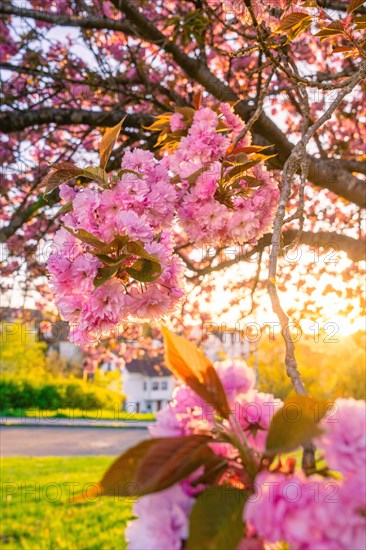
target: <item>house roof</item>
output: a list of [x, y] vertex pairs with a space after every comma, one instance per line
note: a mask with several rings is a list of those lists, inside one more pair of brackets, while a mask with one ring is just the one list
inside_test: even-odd
[[172, 372], [168, 370], [164, 364], [164, 360], [163, 356], [153, 357], [146, 356], [139, 359], [134, 359], [128, 363], [126, 363], [125, 368], [131, 373], [138, 373], [149, 377], [160, 376], [172, 376]]

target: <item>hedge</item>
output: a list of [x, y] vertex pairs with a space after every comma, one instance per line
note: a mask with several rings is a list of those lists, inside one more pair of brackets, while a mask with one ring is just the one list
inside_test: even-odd
[[111, 407], [116, 403], [120, 403], [124, 400], [122, 394], [91, 385], [79, 380], [60, 380], [41, 382], [25, 379], [18, 379], [2, 375], [0, 382], [0, 406], [2, 410], [19, 409], [23, 409], [37, 407], [43, 410], [54, 410], [61, 408], [97, 409]]

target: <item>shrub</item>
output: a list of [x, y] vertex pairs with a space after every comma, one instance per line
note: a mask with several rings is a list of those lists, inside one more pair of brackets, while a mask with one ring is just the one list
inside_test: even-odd
[[111, 407], [115, 403], [121, 403], [123, 399], [123, 395], [103, 388], [94, 387], [80, 380], [57, 380], [44, 383], [37, 381], [25, 379], [15, 379], [7, 375], [3, 375], [0, 381], [0, 402], [2, 410], [34, 408], [37, 407], [43, 410], [55, 410], [61, 408], [97, 409]]

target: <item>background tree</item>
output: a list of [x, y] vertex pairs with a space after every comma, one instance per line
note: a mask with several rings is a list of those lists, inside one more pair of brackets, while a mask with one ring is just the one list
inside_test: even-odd
[[[45, 197], [36, 189], [52, 163], [71, 160], [88, 165], [95, 159], [101, 129], [112, 126], [126, 116], [119, 142], [107, 166], [108, 172], [117, 169], [126, 146], [140, 146], [156, 151], [157, 133], [146, 129], [159, 114], [193, 104], [195, 94], [201, 91], [203, 104], [212, 105], [218, 100], [235, 103], [235, 111], [246, 123], [245, 131], [252, 130], [254, 145], [269, 146], [268, 152], [274, 155], [266, 164], [282, 189], [281, 207], [273, 235], [266, 235], [254, 246], [231, 252], [214, 245], [199, 251], [181, 234], [176, 250], [187, 266], [187, 277], [191, 290], [182, 310], [185, 319], [209, 319], [201, 300], [210, 301], [224, 280], [228, 298], [222, 313], [235, 309], [238, 320], [252, 311], [266, 291], [268, 276], [265, 267], [271, 261], [272, 275], [277, 271], [277, 289], [295, 292], [289, 315], [314, 319], [326, 313], [315, 287], [339, 302], [339, 311], [351, 317], [359, 315], [360, 281], [363, 273], [358, 263], [365, 258], [361, 227], [361, 210], [365, 205], [365, 152], [363, 139], [365, 55], [363, 33], [366, 12], [363, 2], [250, 1], [135, 2], [124, 0], [101, 2], [58, 0], [53, 3], [37, 0], [20, 5], [15, 2], [0, 2], [3, 18], [1, 47], [2, 55], [4, 107], [1, 119], [4, 170], [1, 239], [5, 244], [5, 274], [19, 273], [18, 279], [5, 278], [5, 287], [12, 287], [15, 280], [23, 286], [25, 296], [34, 289], [49, 297], [43, 276], [49, 249], [47, 244], [55, 228], [55, 206], [59, 201], [57, 189]], [[288, 261], [297, 245], [301, 245], [301, 261]], [[346, 281], [348, 285], [335, 283], [335, 276]], [[273, 242], [271, 260], [267, 252]], [[216, 274], [225, 271], [225, 279]]]

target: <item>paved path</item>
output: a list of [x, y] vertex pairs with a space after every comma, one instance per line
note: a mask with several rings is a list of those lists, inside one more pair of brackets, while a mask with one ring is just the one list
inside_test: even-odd
[[141, 429], [145, 429], [154, 423], [150, 421], [134, 420], [113, 420], [89, 418], [68, 418], [42, 417], [6, 417], [2, 416], [0, 419], [0, 426], [28, 426], [37, 427], [41, 426], [50, 427], [59, 427], [63, 426], [68, 427], [103, 427], [118, 428]]
[[8, 426], [2, 426], [0, 432], [0, 453], [2, 457], [27, 456], [31, 457], [50, 456], [96, 456], [101, 455], [116, 456], [131, 446], [148, 437], [147, 429], [126, 429], [79, 427], [74, 428], [42, 426], [37, 427], [23, 426], [12, 427]]

